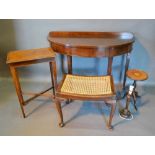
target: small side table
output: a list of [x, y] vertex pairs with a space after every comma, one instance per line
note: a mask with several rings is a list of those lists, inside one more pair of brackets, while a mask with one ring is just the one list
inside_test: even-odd
[[136, 97], [139, 97], [137, 90], [136, 92], [137, 81], [143, 81], [148, 79], [148, 74], [145, 72], [141, 70], [133, 69], [129, 70], [128, 70], [126, 74], [127, 74], [127, 77], [133, 80], [134, 80], [133, 85], [134, 87], [132, 95], [134, 102], [134, 106], [137, 112], [136, 101]]
[[148, 79], [148, 74], [145, 72], [141, 70], [133, 69], [129, 70], [128, 70], [126, 74], [127, 74], [127, 77], [135, 81], [132, 83], [134, 84], [130, 85], [129, 90], [126, 94], [125, 92], [125, 96], [127, 97], [126, 102], [126, 107], [120, 111], [120, 116], [126, 119], [130, 119], [132, 114], [131, 113], [128, 108], [129, 107], [130, 99], [132, 96], [134, 103], [134, 107], [137, 112], [136, 99], [136, 97], [139, 97], [138, 92], [136, 90], [136, 86], [137, 86], [136, 82], [139, 81], [143, 81], [147, 79]]
[[[16, 51], [12, 51], [8, 53], [7, 58], [7, 62], [5, 62], [9, 65], [13, 80], [16, 90], [22, 112], [24, 118], [26, 118], [26, 116], [24, 108], [29, 102], [39, 96], [44, 94], [48, 91], [52, 89], [53, 89], [53, 98], [55, 95], [55, 87], [56, 85], [54, 81], [56, 80], [56, 73], [52, 71], [55, 70], [56, 66], [55, 57], [55, 52], [50, 48], [41, 48], [39, 49], [21, 50]], [[27, 66], [39, 63], [43, 63], [45, 62], [49, 63], [50, 70], [51, 76], [52, 86], [49, 88], [38, 93], [28, 93], [29, 95], [33, 95], [32, 97], [26, 100], [24, 100], [23, 95], [27, 93], [25, 93], [23, 92], [21, 87], [20, 80], [18, 72], [18, 68], [21, 67]], [[52, 97], [52, 93], [51, 92], [49, 97]]]

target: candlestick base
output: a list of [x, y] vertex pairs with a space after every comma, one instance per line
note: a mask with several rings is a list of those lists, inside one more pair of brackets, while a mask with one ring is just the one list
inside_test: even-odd
[[128, 109], [125, 108], [121, 110], [119, 114], [121, 118], [128, 120], [132, 120], [133, 119], [133, 115], [131, 113]]

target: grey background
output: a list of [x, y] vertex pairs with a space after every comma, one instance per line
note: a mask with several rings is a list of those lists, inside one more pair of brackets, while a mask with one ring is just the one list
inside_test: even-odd
[[[154, 114], [155, 108], [154, 99], [155, 86], [154, 88], [155, 80], [155, 75], [154, 71], [155, 67], [154, 63], [155, 55], [155, 20], [0, 20], [0, 125], [0, 135], [137, 135], [155, 135]], [[130, 110], [134, 117], [133, 121], [127, 121], [119, 117], [119, 109], [125, 106], [125, 99], [117, 102], [117, 109], [113, 120], [114, 130], [113, 132], [106, 130], [106, 121], [109, 115], [109, 108], [103, 102], [73, 101], [68, 107], [64, 101], [63, 106], [64, 120], [67, 125], [63, 128], [59, 128], [57, 125], [57, 112], [54, 103], [51, 104], [51, 98], [39, 97], [24, 108], [28, 116], [26, 119], [23, 119], [15, 90], [6, 61], [7, 54], [10, 50], [38, 48], [50, 46], [47, 40], [48, 31], [57, 31], [55, 30], [68, 31], [130, 31], [134, 33], [136, 38], [133, 51], [132, 50], [130, 68], [135, 68], [142, 69], [149, 73], [149, 79], [143, 82], [138, 82], [138, 86], [137, 90], [142, 97], [137, 99], [137, 103], [138, 111], [136, 112], [132, 104], [130, 104]], [[49, 67], [47, 63], [36, 65], [28, 67], [22, 67], [20, 71], [22, 79], [21, 84], [23, 92], [39, 92], [48, 88], [51, 83], [50, 80]], [[107, 63], [107, 59], [90, 59], [74, 57], [74, 64], [73, 62], [74, 73], [85, 74], [104, 74]], [[113, 67], [113, 72], [116, 84], [116, 87], [119, 79], [121, 57], [115, 57]], [[60, 64], [60, 55], [57, 55], [58, 73], [61, 73]], [[24, 99], [31, 97], [24, 95]]]
[[[90, 20], [45, 20], [25, 19], [23, 20], [0, 20], [0, 78], [10, 78], [10, 73], [8, 67], [5, 62], [7, 54], [10, 50], [27, 49], [35, 48], [48, 47], [49, 45], [47, 40], [47, 36], [49, 31], [103, 31], [129, 31], [134, 33], [136, 38], [136, 42], [135, 42], [131, 57], [130, 68], [134, 68], [141, 69], [149, 73], [149, 79], [144, 83], [151, 84], [149, 85], [155, 84], [155, 62], [154, 64], [155, 56], [155, 20], [103, 20], [105, 19], [97, 20], [92, 19]], [[107, 62], [107, 59], [94, 59], [80, 58], [74, 57], [74, 64], [73, 62], [74, 73], [83, 74], [104, 74]], [[19, 71], [22, 72], [21, 77], [28, 80], [39, 80], [46, 81], [50, 80], [48, 64], [40, 64], [29, 67], [23, 68]], [[119, 73], [120, 67], [121, 57], [117, 57], [114, 59], [113, 70], [113, 74], [117, 83], [119, 80]], [[60, 56], [58, 55], [57, 59], [58, 59], [57, 63], [58, 67], [58, 72], [61, 73], [60, 64]]]

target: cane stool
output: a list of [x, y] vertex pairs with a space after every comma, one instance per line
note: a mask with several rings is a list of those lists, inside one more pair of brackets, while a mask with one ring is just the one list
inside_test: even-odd
[[[40, 49], [22, 50], [12, 51], [8, 53], [7, 58], [7, 62], [5, 62], [9, 65], [13, 80], [16, 90], [16, 91], [19, 101], [23, 116], [25, 119], [26, 115], [24, 110], [24, 106], [25, 106], [32, 100], [41, 95], [42, 95], [53, 88], [53, 95], [55, 95], [55, 84], [54, 79], [56, 75], [57, 74], [53, 73], [53, 69], [55, 66], [55, 55], [54, 51], [50, 48], [40, 48]], [[43, 91], [39, 93], [34, 94], [34, 96], [24, 101], [23, 94], [20, 83], [19, 76], [17, 70], [18, 67], [22, 67], [31, 65], [33, 64], [42, 63], [45, 62], [49, 62], [50, 70], [51, 73], [52, 87], [48, 88], [48, 89]], [[52, 97], [52, 92], [51, 95]]]
[[133, 97], [135, 110], [137, 111], [136, 102], [136, 97], [139, 97], [138, 92], [136, 90], [136, 86], [137, 86], [136, 82], [139, 81], [143, 81], [148, 79], [148, 74], [145, 72], [141, 70], [133, 69], [129, 69], [131, 70], [128, 70], [126, 74], [127, 74], [127, 77], [131, 79], [132, 81], [133, 79], [133, 91], [131, 95]]
[[[56, 91], [55, 100], [56, 106], [59, 116], [60, 121], [58, 126], [63, 127], [65, 124], [63, 120], [63, 114], [60, 99], [79, 100], [87, 100], [94, 101], [99, 100], [104, 102], [111, 107], [110, 110], [109, 120], [106, 123], [106, 127], [111, 130], [112, 128], [113, 130], [112, 121], [115, 112], [116, 104], [116, 98], [115, 87], [113, 78], [112, 73], [112, 68], [113, 60], [115, 56], [127, 54], [127, 59], [126, 63], [125, 74], [128, 68], [129, 62], [129, 53], [131, 52], [133, 43], [134, 41], [134, 37], [132, 33], [124, 32], [120, 33], [116, 32], [78, 32], [57, 31], [53, 32], [49, 32], [48, 40], [49, 40], [51, 47], [54, 51], [67, 57], [68, 74], [64, 75], [60, 83], [57, 84]], [[74, 56], [92, 58], [102, 58], [104, 57], [108, 59], [108, 65], [106, 66], [107, 70], [107, 74], [102, 76], [87, 76], [75, 75], [72, 71], [72, 61]], [[124, 84], [126, 80], [124, 77]], [[126, 73], [125, 76], [126, 78]]]

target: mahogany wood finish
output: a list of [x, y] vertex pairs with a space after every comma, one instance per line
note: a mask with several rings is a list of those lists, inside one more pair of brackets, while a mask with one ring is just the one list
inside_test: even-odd
[[[26, 115], [24, 110], [24, 106], [25, 106], [32, 100], [41, 95], [42, 95], [53, 88], [53, 93], [55, 96], [55, 91], [56, 73], [53, 73], [54, 67], [56, 67], [55, 62], [55, 54], [51, 48], [42, 48], [40, 49], [23, 50], [13, 51], [9, 52], [7, 56], [7, 62], [5, 63], [9, 64], [10, 69], [15, 87], [16, 89], [16, 91], [19, 101], [23, 116], [25, 119]], [[52, 87], [48, 88], [48, 89], [43, 91], [39, 93], [27, 93], [27, 95], [34, 95], [34, 96], [24, 101], [23, 95], [24, 93], [21, 88], [19, 77], [17, 70], [18, 67], [26, 66], [38, 63], [42, 63], [43, 62], [49, 62], [51, 73]], [[52, 98], [52, 94], [51, 92], [51, 96]], [[49, 98], [49, 95], [48, 96]]]
[[107, 74], [110, 75], [112, 74], [112, 67], [113, 57], [109, 57], [108, 60], [108, 67]]
[[[52, 49], [56, 52], [62, 54], [67, 55], [68, 67], [68, 73], [72, 75], [72, 56], [87, 57], [107, 57], [108, 61], [107, 74], [110, 75], [112, 74], [112, 67], [113, 57], [129, 53], [131, 52], [133, 43], [134, 42], [134, 38], [132, 33], [124, 32], [50, 32], [48, 36], [48, 39], [50, 43]], [[109, 119], [109, 123], [108, 121], [107, 126], [110, 130], [112, 128], [111, 124], [115, 109], [116, 104], [115, 95], [114, 85], [112, 79], [111, 81], [113, 92], [112, 94], [100, 96], [90, 96], [75, 94], [66, 94], [68, 93], [63, 94], [60, 90], [63, 83], [65, 79], [65, 75], [64, 78], [58, 85], [56, 89], [56, 105], [60, 118], [60, 124], [58, 124], [62, 127], [64, 125], [62, 112], [60, 104], [59, 98], [71, 99], [82, 100], [101, 100], [105, 101], [111, 105], [111, 111]], [[127, 68], [128, 67], [128, 63], [127, 62], [126, 67]]]
[[67, 55], [67, 59], [68, 67], [68, 74], [72, 74], [72, 56]]
[[121, 55], [126, 53], [130, 53], [132, 49], [132, 45], [134, 41], [134, 38], [132, 33], [124, 32], [120, 33], [114, 32], [50, 32], [48, 38], [51, 44], [52, 49], [57, 52], [63, 54], [69, 55], [72, 56], [91, 57], [109, 57]]

